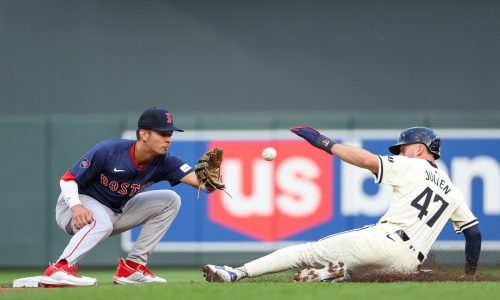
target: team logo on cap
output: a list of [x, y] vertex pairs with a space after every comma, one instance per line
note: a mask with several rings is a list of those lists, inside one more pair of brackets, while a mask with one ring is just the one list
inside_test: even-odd
[[170, 112], [167, 112], [165, 113], [167, 118], [167, 123], [171, 124], [172, 122], [172, 116]]
[[88, 168], [90, 165], [90, 163], [88, 159], [87, 158], [83, 158], [80, 163], [80, 167], [83, 168]]

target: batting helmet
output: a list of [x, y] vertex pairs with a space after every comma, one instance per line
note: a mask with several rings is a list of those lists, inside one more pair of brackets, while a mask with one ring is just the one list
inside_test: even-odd
[[440, 156], [440, 139], [434, 130], [424, 127], [413, 127], [403, 130], [400, 134], [397, 143], [389, 148], [390, 152], [397, 155], [400, 153], [400, 146], [403, 145], [419, 143], [426, 145], [429, 150], [437, 160]]

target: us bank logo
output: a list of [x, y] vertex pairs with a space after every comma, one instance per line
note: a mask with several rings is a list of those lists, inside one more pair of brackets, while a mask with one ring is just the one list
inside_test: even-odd
[[[208, 214], [210, 221], [260, 241], [278, 241], [330, 220], [333, 215], [332, 189], [333, 189], [332, 158], [321, 151], [312, 148], [307, 144], [300, 141], [253, 141], [235, 142], [213, 141], [208, 148], [223, 147], [225, 155], [221, 171], [222, 177], [233, 198], [224, 193], [213, 193], [208, 198]], [[278, 152], [277, 158], [272, 161], [267, 161], [261, 158], [260, 154], [265, 147], [273, 146]]]

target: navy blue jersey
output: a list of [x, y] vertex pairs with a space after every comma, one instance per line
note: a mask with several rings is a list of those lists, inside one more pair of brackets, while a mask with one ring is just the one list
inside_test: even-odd
[[156, 158], [143, 168], [139, 167], [134, 160], [135, 141], [122, 139], [103, 140], [95, 146], [82, 157], [62, 178], [63, 180], [72, 179], [76, 180], [80, 194], [88, 195], [116, 212], [122, 213], [121, 207], [131, 198], [153, 184], [163, 180], [169, 180], [171, 187], [181, 182], [179, 180], [194, 170], [180, 158], [167, 154]]

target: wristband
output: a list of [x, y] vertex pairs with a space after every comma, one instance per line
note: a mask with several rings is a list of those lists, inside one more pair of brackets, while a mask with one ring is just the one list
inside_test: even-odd
[[78, 185], [76, 181], [72, 180], [67, 181], [63, 180], [60, 180], [60, 185], [63, 198], [69, 207], [71, 208], [76, 205], [82, 204], [80, 200], [79, 201], [78, 190]]
[[323, 150], [329, 154], [333, 154], [331, 152], [331, 148], [334, 144], [338, 143], [337, 142], [323, 135], [319, 135], [314, 144], [314, 146], [315, 146], [320, 149]]
[[77, 205], [82, 205], [82, 204], [78, 197], [65, 197], [64, 199], [68, 206], [71, 208]]

